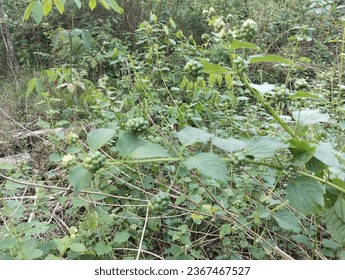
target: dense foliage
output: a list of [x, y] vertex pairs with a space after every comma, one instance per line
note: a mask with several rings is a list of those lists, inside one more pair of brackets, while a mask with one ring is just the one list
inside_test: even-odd
[[[141, 1], [135, 8], [132, 1], [48, 1], [9, 1], [4, 5], [17, 56], [22, 69], [18, 71], [12, 87], [20, 90], [8, 94], [14, 101], [12, 118], [25, 123], [18, 126], [26, 132], [40, 130], [46, 133], [4, 140], [3, 156], [26, 151], [31, 155], [31, 161], [19, 165], [0, 160], [0, 259], [345, 259], [345, 143], [344, 98], [345, 6], [339, 1], [306, 0], [302, 1], [261, 1], [171, 0]], [[13, 75], [9, 70], [0, 86], [4, 92], [10, 92], [7, 80]]]

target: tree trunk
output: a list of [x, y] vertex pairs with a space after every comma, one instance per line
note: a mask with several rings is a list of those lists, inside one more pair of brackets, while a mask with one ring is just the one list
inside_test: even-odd
[[16, 72], [18, 68], [18, 63], [13, 45], [10, 37], [10, 33], [8, 27], [6, 23], [6, 18], [5, 13], [3, 8], [3, 4], [2, 0], [0, 0], [0, 29], [3, 40], [7, 55], [7, 64], [13, 75], [16, 77]]

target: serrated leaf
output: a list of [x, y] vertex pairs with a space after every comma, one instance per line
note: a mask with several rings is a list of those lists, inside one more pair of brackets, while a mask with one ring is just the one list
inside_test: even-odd
[[318, 181], [312, 178], [305, 176], [300, 176], [293, 179], [288, 182], [287, 193], [287, 197], [290, 204], [298, 210], [305, 214], [312, 214], [316, 213], [320, 211], [324, 208], [324, 192], [323, 188]]
[[127, 156], [137, 159], [152, 158], [162, 158], [169, 157], [168, 151], [162, 147], [158, 144], [151, 143], [147, 141], [144, 141], [142, 146], [138, 147]]
[[307, 109], [309, 110], [300, 111], [296, 111], [292, 112], [292, 117], [297, 121], [298, 121], [300, 125], [310, 125], [324, 122], [328, 122], [330, 117], [328, 113], [321, 113], [319, 109], [313, 110]]
[[176, 132], [177, 137], [184, 146], [192, 145], [197, 142], [206, 143], [210, 140], [213, 135], [207, 132], [197, 128], [191, 127], [188, 126], [183, 129], [177, 133]]
[[36, 4], [36, 2], [31, 2], [27, 7], [25, 10], [24, 15], [24, 20], [30, 19], [29, 18], [30, 16], [34, 7]]
[[101, 128], [99, 129], [95, 129], [88, 133], [87, 139], [86, 140], [90, 148], [95, 151], [96, 150], [97, 150], [103, 146], [110, 141], [113, 137], [115, 133], [114, 129]]
[[314, 157], [323, 163], [330, 167], [333, 167], [339, 169], [342, 167], [338, 159], [335, 155], [337, 152], [333, 149], [332, 144], [323, 142], [320, 142], [320, 143], [316, 145], [316, 149], [314, 155]]
[[270, 55], [254, 55], [249, 57], [249, 63], [268, 62], [278, 63], [281, 64], [292, 65], [293, 63], [293, 61], [286, 59], [280, 56], [276, 55], [268, 54]]
[[286, 230], [289, 230], [294, 232], [297, 233], [301, 232], [302, 228], [299, 222], [295, 215], [294, 215], [290, 212], [286, 210], [280, 210], [272, 216], [274, 217], [274, 218], [280, 227]]
[[246, 142], [232, 138], [224, 139], [216, 137], [212, 137], [211, 140], [212, 144], [223, 150], [230, 152], [234, 152], [243, 149], [247, 146]]
[[275, 139], [268, 137], [256, 137], [251, 140], [247, 142], [246, 153], [246, 154], [254, 156], [257, 159], [261, 159], [267, 157], [274, 156], [277, 152], [278, 150], [287, 148], [289, 146], [288, 145], [276, 139]]
[[262, 95], [268, 92], [269, 92], [273, 91], [276, 86], [277, 85], [271, 84], [264, 84], [260, 85], [254, 84], [250, 84], [250, 86], [256, 90]]
[[115, 242], [121, 244], [128, 241], [128, 240], [131, 235], [128, 231], [119, 231], [121, 232], [116, 232], [113, 240]]
[[214, 74], [219, 75], [226, 74], [230, 74], [230, 72], [227, 68], [223, 67], [222, 66], [218, 64], [214, 64], [206, 61], [203, 61], [201, 62], [204, 68], [203, 67], [203, 72], [207, 73], [208, 74]]
[[293, 139], [289, 140], [289, 145], [290, 143], [289, 149], [293, 157], [292, 163], [295, 165], [302, 166], [310, 160], [311, 160], [315, 152], [316, 148], [317, 147], [310, 145], [312, 144], [308, 141], [300, 140], [296, 139]]
[[324, 215], [326, 223], [326, 226], [328, 230], [331, 234], [332, 238], [333, 239], [337, 242], [342, 245], [345, 245], [345, 223], [342, 219], [338, 217], [334, 209], [335, 208], [331, 208], [327, 210], [326, 210]]
[[193, 169], [197, 169], [202, 175], [226, 182], [227, 180], [227, 168], [225, 163], [223, 159], [216, 155], [212, 153], [200, 153], [183, 162], [186, 167], [190, 170]]
[[341, 196], [343, 195], [339, 195], [337, 200], [334, 205], [334, 209], [336, 214], [338, 217], [338, 218], [342, 219], [343, 222], [345, 222], [345, 199]]
[[35, 4], [32, 11], [32, 15], [36, 23], [39, 24], [41, 21], [43, 17], [43, 6], [41, 1], [39, 0], [35, 2]]
[[86, 252], [87, 250], [84, 244], [80, 243], [73, 243], [68, 247], [73, 251], [79, 253]]
[[106, 0], [110, 7], [115, 11], [120, 14], [124, 13], [123, 12], [123, 9], [118, 5], [117, 1], [113, 0]]
[[73, 186], [75, 191], [83, 190], [88, 189], [91, 183], [92, 179], [93, 176], [91, 172], [90, 172], [81, 165], [77, 165], [70, 170], [68, 178], [68, 182]]
[[220, 227], [219, 236], [220, 234], [220, 239], [224, 238], [225, 236], [230, 234], [232, 231], [232, 229], [230, 228], [232, 228], [230, 224], [224, 224]]
[[251, 49], [259, 51], [261, 49], [258, 46], [252, 43], [251, 43], [237, 40], [233, 40], [231, 43], [231, 49], [235, 50], [238, 49]]
[[101, 241], [97, 243], [96, 244], [94, 248], [95, 251], [98, 256], [101, 256], [107, 254], [111, 252], [111, 247], [104, 242], [102, 241]]

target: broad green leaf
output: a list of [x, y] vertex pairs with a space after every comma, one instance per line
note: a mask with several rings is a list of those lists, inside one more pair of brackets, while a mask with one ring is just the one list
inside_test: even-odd
[[109, 5], [112, 9], [118, 13], [122, 14], [123, 13], [123, 9], [118, 5], [117, 1], [113, 0], [106, 0]]
[[147, 141], [144, 141], [142, 146], [138, 147], [129, 154], [128, 156], [136, 159], [153, 158], [160, 158], [169, 157], [167, 150], [162, 147], [158, 144], [151, 143]]
[[70, 170], [68, 178], [68, 182], [73, 186], [75, 191], [83, 190], [88, 189], [91, 183], [92, 179], [93, 176], [91, 172], [90, 172], [81, 165], [77, 165]]
[[113, 240], [115, 242], [121, 244], [128, 241], [128, 240], [131, 235], [128, 231], [119, 231], [121, 232], [116, 232]]
[[204, 216], [194, 213], [192, 213], [191, 216], [192, 219], [195, 224], [200, 225], [202, 221], [204, 218]]
[[3, 207], [3, 208], [1, 212], [2, 215], [8, 217], [18, 219], [23, 217], [23, 213], [25, 209], [23, 205], [20, 201], [10, 200], [4, 200], [6, 201], [2, 201]]
[[86, 140], [90, 148], [95, 151], [96, 150], [97, 150], [103, 146], [110, 141], [113, 137], [115, 133], [114, 129], [100, 128], [101, 129], [96, 129], [91, 131], [88, 135]]
[[117, 142], [116, 146], [119, 152], [120, 156], [125, 157], [126, 157], [131, 154], [134, 150], [141, 146], [145, 145], [146, 142], [133, 133], [129, 132], [125, 132], [120, 135]]
[[24, 20], [28, 20], [31, 14], [33, 9], [36, 4], [36, 2], [31, 2], [27, 7], [25, 10], [24, 15]]
[[69, 242], [70, 244], [71, 238], [68, 236], [64, 236], [63, 238], [55, 239], [54, 240], [55, 243], [57, 247], [57, 249], [62, 256], [64, 253], [68, 248]]
[[75, 3], [80, 10], [81, 7], [81, 0], [74, 0]]
[[43, 7], [43, 11], [45, 16], [49, 14], [52, 9], [53, 0], [46, 0], [44, 3]]
[[87, 250], [84, 244], [80, 243], [73, 243], [68, 247], [73, 251], [79, 253], [86, 252]]
[[292, 115], [295, 120], [299, 122], [300, 125], [310, 125], [319, 123], [324, 122], [328, 122], [330, 117], [328, 113], [321, 113], [319, 109], [313, 110], [311, 110], [307, 109], [309, 110], [300, 111], [296, 111], [292, 112]]
[[82, 31], [81, 36], [83, 45], [85, 49], [90, 49], [92, 42], [92, 37], [91, 37], [89, 32], [87, 31]]
[[314, 145], [313, 147], [309, 141], [308, 141], [293, 139], [292, 139], [288, 141], [290, 145], [289, 148], [290, 151], [293, 156], [293, 158], [292, 162], [294, 165], [303, 166], [312, 158], [315, 152], [316, 148]]
[[299, 221], [294, 214], [293, 214], [287, 210], [283, 209], [281, 210], [280, 210], [276, 213], [273, 216], [276, 221], [280, 227], [286, 230], [289, 230], [294, 232], [297, 233], [301, 232], [302, 228]]
[[223, 67], [218, 64], [214, 64], [206, 61], [202, 61], [202, 65], [204, 66], [203, 71], [204, 72], [208, 74], [216, 74], [220, 75], [225, 74], [229, 74], [230, 72], [227, 68]]
[[220, 227], [219, 236], [220, 234], [220, 239], [224, 238], [225, 236], [230, 234], [232, 232], [232, 228], [231, 230], [232, 226], [229, 224], [224, 224]]
[[36, 83], [37, 78], [36, 80], [36, 78], [32, 78], [28, 83], [26, 91], [26, 97], [28, 97], [32, 92], [35, 87]]
[[258, 46], [252, 43], [240, 41], [238, 40], [233, 40], [231, 43], [231, 47], [233, 50], [238, 49], [251, 49], [259, 51], [261, 49]]
[[268, 137], [256, 137], [247, 142], [246, 153], [246, 154], [254, 156], [257, 159], [261, 159], [267, 157], [274, 156], [277, 152], [278, 150], [287, 148], [289, 146], [288, 145], [276, 139], [275, 139]]
[[342, 195], [339, 195], [337, 200], [334, 205], [334, 209], [336, 214], [337, 214], [338, 218], [342, 219], [343, 222], [345, 222], [345, 200]]
[[289, 60], [277, 55], [267, 54], [269, 55], [254, 55], [249, 57], [249, 63], [268, 62], [278, 63], [281, 64], [292, 65], [293, 63], [293, 61]]
[[108, 10], [110, 9], [110, 8], [107, 2], [105, 1], [107, 0], [99, 0], [104, 7]]
[[41, 1], [37, 1], [32, 11], [32, 15], [36, 23], [39, 24], [41, 21], [43, 17], [43, 6]]
[[323, 247], [329, 248], [335, 250], [336, 250], [342, 247], [341, 245], [334, 241], [329, 239], [323, 239], [321, 243]]
[[11, 170], [15, 167], [11, 164], [6, 162], [2, 162], [1, 164], [0, 162], [0, 170]]
[[295, 94], [290, 96], [291, 99], [301, 99], [306, 98], [319, 99], [320, 97], [318, 95], [309, 93], [304, 91], [299, 91]]
[[216, 137], [212, 137], [211, 140], [212, 144], [223, 150], [230, 152], [234, 152], [245, 148], [247, 146], [246, 142], [232, 138], [224, 139]]
[[63, 14], [64, 10], [64, 3], [65, 5], [64, 1], [58, 0], [54, 0], [55, 5], [57, 8], [60, 14]]
[[334, 209], [330, 208], [331, 209], [326, 210], [324, 215], [326, 223], [327, 230], [331, 233], [332, 239], [333, 239], [337, 242], [342, 245], [345, 245], [345, 223], [342, 219], [338, 217]]
[[277, 85], [271, 84], [264, 84], [260, 85], [254, 84], [250, 84], [250, 86], [256, 90], [262, 95], [265, 93], [273, 91], [273, 90], [276, 86]]
[[97, 4], [97, 1], [95, 0], [89, 0], [89, 6], [92, 12], [92, 10], [94, 10]]
[[35, 88], [38, 94], [42, 94], [44, 90], [43, 87], [43, 86], [40, 80], [38, 79], [36, 79], [35, 82]]
[[216, 155], [212, 153], [200, 153], [183, 162], [186, 167], [190, 170], [193, 169], [197, 169], [202, 175], [226, 182], [227, 180], [227, 168], [225, 163], [223, 159]]
[[287, 197], [290, 204], [298, 210], [305, 214], [313, 214], [318, 212], [323, 209], [324, 205], [325, 205], [324, 200], [324, 190], [320, 183], [312, 178], [304, 176], [300, 176], [293, 179], [288, 182], [287, 193]]
[[176, 134], [181, 143], [185, 146], [192, 145], [197, 142], [206, 143], [210, 140], [213, 135], [207, 132], [197, 128], [187, 126]]
[[338, 159], [335, 155], [337, 152], [335, 151], [330, 143], [320, 142], [320, 143], [316, 145], [316, 149], [314, 155], [314, 157], [323, 163], [330, 167], [335, 167], [333, 168], [341, 169], [342, 165], [340, 163]]
[[100, 256], [110, 253], [112, 249], [111, 246], [107, 245], [105, 242], [101, 241], [97, 243], [96, 244], [94, 248], [95, 251], [98, 256]]

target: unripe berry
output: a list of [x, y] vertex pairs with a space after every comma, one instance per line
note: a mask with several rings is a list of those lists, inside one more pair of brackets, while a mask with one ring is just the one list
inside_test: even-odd
[[303, 79], [300, 79], [296, 80], [294, 84], [294, 88], [297, 90], [304, 90], [308, 89], [309, 86], [307, 81], [306, 80], [302, 78]]
[[248, 62], [241, 57], [236, 57], [238, 58], [234, 59], [234, 64], [236, 72], [240, 73], [241, 72], [245, 71], [248, 67]]
[[187, 62], [184, 68], [185, 71], [189, 74], [194, 77], [198, 77], [202, 75], [204, 66], [199, 62], [194, 60], [191, 60]]
[[224, 21], [220, 18], [217, 18], [214, 22], [213, 24], [214, 32], [217, 33], [221, 31], [221, 30], [225, 25]]
[[274, 89], [274, 93], [273, 98], [274, 98], [276, 102], [280, 102], [287, 101], [290, 95], [290, 93], [289, 89], [286, 88], [285, 85], [280, 85], [282, 86], [279, 86]]
[[128, 120], [126, 124], [125, 125], [127, 130], [132, 132], [135, 133], [141, 133], [147, 130], [149, 125], [149, 122], [143, 118], [139, 117], [141, 118], [135, 118]]
[[66, 137], [65, 142], [66, 140], [66, 144], [71, 145], [73, 145], [77, 143], [79, 138], [79, 136], [75, 133], [71, 132], [67, 134]]
[[240, 30], [239, 33], [239, 38], [242, 40], [246, 41], [250, 41], [257, 33], [257, 26], [256, 22], [250, 19], [247, 19], [242, 25]]
[[104, 167], [106, 157], [100, 152], [98, 151], [90, 153], [84, 160], [83, 163], [84, 168], [88, 170], [93, 173]]
[[163, 211], [163, 210], [167, 209], [168, 205], [170, 201], [170, 198], [168, 194], [163, 192], [161, 192], [157, 194], [149, 201], [149, 206], [152, 211], [155, 212]]
[[68, 154], [66, 155], [64, 155], [62, 159], [61, 164], [64, 168], [69, 168], [73, 166], [77, 163], [76, 158], [74, 155]]

